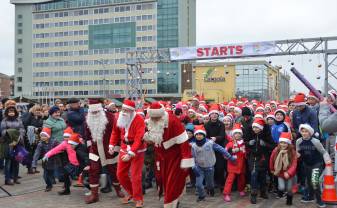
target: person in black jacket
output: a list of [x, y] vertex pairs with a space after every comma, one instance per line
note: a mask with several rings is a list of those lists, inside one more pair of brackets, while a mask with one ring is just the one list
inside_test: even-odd
[[249, 140], [246, 145], [248, 148], [248, 164], [249, 170], [251, 177], [251, 203], [256, 205], [257, 200], [257, 196], [258, 186], [260, 189], [260, 194], [261, 198], [268, 199], [266, 191], [267, 186], [266, 185], [266, 177], [268, 169], [269, 159], [269, 153], [275, 146], [271, 136], [271, 132], [269, 127], [262, 118], [257, 118], [253, 121], [252, 128], [252, 136]]
[[[225, 148], [225, 147], [228, 142], [225, 138], [226, 138], [225, 127], [223, 123], [218, 119], [219, 117], [219, 112], [215, 111], [211, 111], [210, 115], [210, 121], [208, 122], [204, 125], [206, 132], [206, 133], [211, 140], [212, 140], [217, 144]], [[225, 172], [227, 163], [222, 154], [216, 152], [215, 155], [216, 155], [215, 172], [214, 177], [216, 185], [220, 188], [221, 193], [222, 193], [225, 181]]]
[[84, 109], [80, 107], [80, 100], [73, 98], [72, 98], [68, 100], [68, 105], [69, 103], [70, 108], [67, 113], [67, 118], [66, 123], [72, 127], [74, 131], [74, 132], [78, 133], [82, 136], [84, 136], [84, 129], [85, 117], [85, 113]]

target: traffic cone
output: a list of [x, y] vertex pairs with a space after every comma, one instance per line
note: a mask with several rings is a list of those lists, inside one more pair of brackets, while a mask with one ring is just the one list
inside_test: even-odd
[[77, 183], [73, 186], [76, 187], [84, 187], [83, 182], [83, 178], [82, 173], [81, 173], [78, 178]]
[[322, 197], [322, 201], [329, 204], [337, 204], [337, 198], [335, 185], [334, 178], [332, 170], [332, 164], [330, 163], [328, 164], [326, 164], [326, 174], [324, 177], [323, 188]]

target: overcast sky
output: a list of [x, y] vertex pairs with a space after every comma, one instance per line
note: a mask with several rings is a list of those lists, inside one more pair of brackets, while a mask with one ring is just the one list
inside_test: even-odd
[[[273, 40], [279, 40], [297, 38], [319, 37], [330, 36], [337, 36], [337, 0], [234, 0], [197, 0], [197, 45], [206, 45], [224, 43], [232, 43]], [[2, 28], [0, 35], [0, 72], [7, 74], [14, 74], [14, 6], [9, 4], [9, 0], [0, 0], [0, 28]], [[324, 60], [322, 56], [314, 55], [315, 56], [279, 57], [266, 58], [267, 61], [271, 60], [273, 64], [282, 65], [289, 73], [290, 63], [289, 61], [294, 62], [296, 67], [318, 88], [323, 87], [324, 67], [318, 69], [318, 64], [324, 64]], [[303, 86], [292, 76], [291, 83], [291, 89], [302, 90]], [[333, 71], [337, 71], [337, 67], [334, 67]], [[316, 79], [317, 76], [321, 76], [321, 79]], [[337, 82], [331, 82], [336, 86]]]

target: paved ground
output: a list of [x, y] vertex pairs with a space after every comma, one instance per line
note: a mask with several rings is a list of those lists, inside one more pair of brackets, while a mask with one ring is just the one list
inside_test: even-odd
[[[93, 207], [110, 208], [130, 208], [134, 206], [132, 204], [124, 206], [120, 204], [114, 193], [100, 194], [100, 202], [90, 205], [84, 204], [84, 190], [81, 188], [76, 188], [72, 187], [70, 196], [58, 196], [57, 191], [61, 190], [62, 184], [56, 184], [51, 192], [44, 192], [45, 185], [41, 175], [26, 175], [26, 169], [20, 169], [20, 175], [23, 177], [20, 185], [10, 186], [3, 186], [4, 181], [2, 173], [0, 173], [0, 186], [3, 188], [13, 196], [8, 196], [7, 193], [0, 189], [0, 208], [25, 208], [40, 207], [47, 208], [51, 207], [74, 208], [84, 207], [89, 208]], [[205, 202], [196, 203], [196, 197], [193, 190], [188, 190], [181, 203], [181, 208], [221, 208], [225, 207], [234, 208], [248, 208], [253, 207], [270, 208], [268, 207], [276, 208], [287, 207], [285, 204], [285, 199], [277, 199], [271, 194], [269, 200], [258, 199], [258, 205], [251, 205], [249, 201], [249, 197], [239, 198], [237, 193], [233, 193], [233, 202], [229, 203], [224, 203], [221, 196], [218, 192], [214, 198], [207, 198]], [[163, 203], [156, 198], [155, 190], [150, 189], [145, 196], [145, 207], [152, 208], [161, 208]], [[294, 200], [294, 205], [291, 207], [300, 207], [311, 208], [316, 207], [315, 204], [304, 204], [300, 203], [298, 194]]]

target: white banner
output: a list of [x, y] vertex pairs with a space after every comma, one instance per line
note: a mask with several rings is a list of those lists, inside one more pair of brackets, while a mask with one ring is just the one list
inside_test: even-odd
[[184, 60], [207, 59], [225, 58], [232, 57], [254, 56], [261, 55], [266, 55], [275, 54], [276, 44], [272, 41], [268, 42], [258, 42], [250, 43], [236, 44], [218, 45], [206, 46], [196, 47], [192, 47], [170, 48], [170, 59], [175, 61]]

